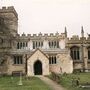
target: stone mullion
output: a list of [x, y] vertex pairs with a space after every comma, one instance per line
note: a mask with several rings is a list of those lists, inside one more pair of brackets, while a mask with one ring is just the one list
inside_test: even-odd
[[25, 44], [25, 49], [27, 47], [26, 44], [26, 42], [24, 42]]
[[41, 49], [43, 47], [42, 43], [43, 43], [41, 40]]
[[29, 46], [32, 50], [34, 46], [33, 47], [34, 44], [32, 43], [34, 43], [31, 39], [30, 44], [30, 46]]
[[22, 47], [24, 50], [24, 46], [25, 42], [22, 42]]
[[39, 49], [39, 41], [37, 41], [37, 46]]
[[27, 40], [25, 43], [25, 47], [27, 47]]
[[39, 41], [37, 41], [37, 48], [39, 48]]
[[52, 49], [53, 47], [53, 40], [52, 42]]
[[22, 50], [23, 48], [23, 41], [22, 43]]
[[41, 40], [40, 42], [40, 48], [41, 46]]

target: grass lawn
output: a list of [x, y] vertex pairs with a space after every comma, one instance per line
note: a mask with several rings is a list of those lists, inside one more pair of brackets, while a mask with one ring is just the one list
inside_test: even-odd
[[51, 90], [50, 87], [43, 82], [38, 78], [36, 77], [32, 77], [28, 80], [23, 77], [22, 81], [23, 83], [23, 85], [21, 86], [18, 85], [19, 81], [19, 77], [13, 77], [13, 79], [10, 77], [0, 77], [0, 90]]
[[64, 87], [68, 89], [66, 90], [90, 90], [90, 87], [89, 89], [85, 89], [84, 87], [84, 89], [77, 86], [72, 86], [72, 78], [80, 78], [80, 84], [84, 83], [89, 82], [90, 85], [90, 73], [80, 73], [78, 74], [72, 74], [66, 75], [62, 75], [62, 79], [60, 80], [60, 84]]

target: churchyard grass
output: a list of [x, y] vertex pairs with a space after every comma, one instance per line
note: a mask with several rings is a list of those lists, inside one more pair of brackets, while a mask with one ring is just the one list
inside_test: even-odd
[[[87, 81], [90, 85], [90, 73], [78, 73], [76, 74], [70, 74], [62, 75], [59, 83], [68, 90], [90, 90], [90, 88], [81, 88], [80, 86], [87, 83]], [[74, 79], [74, 80], [78, 79], [79, 77], [79, 86], [76, 85], [76, 81], [74, 81], [74, 84], [72, 80]]]
[[20, 78], [18, 77], [2, 76], [4, 77], [1, 76], [0, 79], [0, 90], [51, 90], [50, 87], [40, 80], [39, 78], [35, 77], [30, 77], [29, 79], [25, 79], [25, 77], [22, 78], [22, 81], [23, 85], [18, 85]]

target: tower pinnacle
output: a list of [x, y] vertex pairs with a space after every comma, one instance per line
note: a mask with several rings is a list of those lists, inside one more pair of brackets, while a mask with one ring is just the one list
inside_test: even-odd
[[65, 37], [67, 37], [67, 30], [65, 25]]
[[81, 36], [84, 37], [84, 30], [82, 25], [81, 30]]

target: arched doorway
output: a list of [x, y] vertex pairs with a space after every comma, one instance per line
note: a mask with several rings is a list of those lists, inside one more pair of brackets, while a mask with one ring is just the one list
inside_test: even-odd
[[42, 75], [42, 64], [38, 59], [34, 64], [34, 75]]

